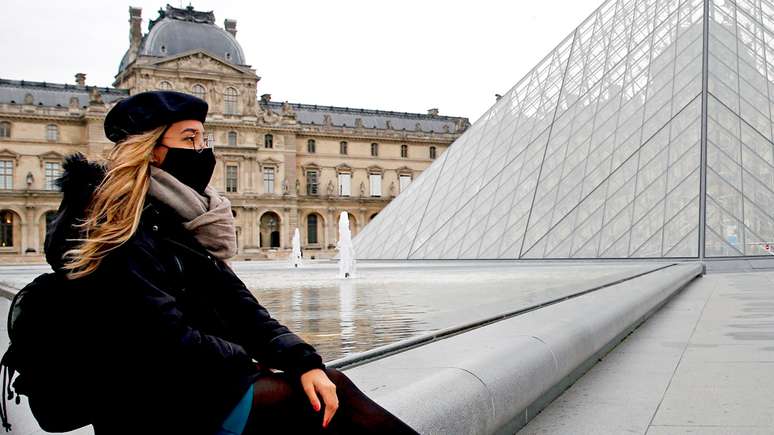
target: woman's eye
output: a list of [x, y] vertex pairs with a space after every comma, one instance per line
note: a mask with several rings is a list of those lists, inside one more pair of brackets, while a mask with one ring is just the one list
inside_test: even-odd
[[189, 137], [184, 140], [186, 140], [191, 141], [189, 142], [194, 143], [194, 137]]

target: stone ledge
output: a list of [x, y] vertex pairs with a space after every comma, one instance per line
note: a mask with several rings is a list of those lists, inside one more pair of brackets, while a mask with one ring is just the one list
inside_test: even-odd
[[688, 283], [702, 273], [701, 263], [677, 265], [544, 308], [362, 365], [345, 371], [362, 390], [423, 434], [444, 434], [515, 433], [632, 331]]

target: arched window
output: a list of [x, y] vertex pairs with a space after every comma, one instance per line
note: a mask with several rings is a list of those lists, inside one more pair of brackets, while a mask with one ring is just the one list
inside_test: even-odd
[[59, 133], [58, 126], [54, 124], [49, 124], [46, 128], [46, 139], [49, 141], [57, 141], [59, 137]]
[[371, 156], [375, 156], [374, 157], [378, 156], [378, 143], [372, 143], [371, 146]]
[[227, 87], [224, 93], [224, 114], [230, 115], [237, 114], [237, 98], [238, 94], [236, 89], [232, 87]]
[[348, 154], [348, 145], [346, 141], [341, 141], [340, 144], [340, 154], [344, 155]]
[[14, 217], [14, 213], [8, 210], [0, 211], [0, 247], [13, 247], [13, 231]]
[[159, 84], [159, 89], [162, 90], [172, 90], [173, 88], [171, 83], [167, 81], [161, 81]]
[[11, 123], [6, 121], [2, 121], [1, 123], [0, 121], [0, 138], [10, 138], [11, 134]]
[[233, 131], [229, 131], [228, 134], [228, 145], [231, 146], [236, 146], [237, 144], [237, 132]]
[[318, 244], [318, 229], [317, 227], [318, 223], [318, 219], [316, 214], [310, 214], [307, 218], [307, 244]]
[[264, 137], [264, 144], [265, 148], [273, 148], [273, 135], [271, 134], [266, 134]]
[[401, 145], [401, 158], [407, 158], [408, 156], [408, 146], [406, 145]]
[[431, 146], [429, 149], [429, 158], [432, 159], [436, 159], [436, 148], [435, 146]]
[[265, 248], [280, 248], [280, 235], [279, 231], [280, 227], [280, 218], [275, 212], [266, 212], [260, 219], [260, 247]]
[[205, 90], [204, 86], [203, 86], [199, 84], [195, 84], [192, 88], [192, 94], [197, 97], [201, 99], [205, 99], [206, 90]]
[[308, 153], [316, 153], [316, 143], [315, 139], [309, 139], [307, 142], [307, 149]]

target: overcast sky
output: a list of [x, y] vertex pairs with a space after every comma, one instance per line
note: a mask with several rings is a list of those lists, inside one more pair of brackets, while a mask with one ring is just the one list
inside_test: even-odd
[[[382, 1], [319, 0], [273, 1], [199, 0], [191, 4], [198, 10], [214, 10], [217, 24], [222, 27], [224, 18], [237, 19], [237, 36], [247, 60], [261, 78], [257, 94], [270, 93], [274, 101], [281, 101], [424, 113], [429, 108], [438, 106], [441, 114], [477, 118], [494, 103], [496, 93], [503, 94], [601, 4], [603, 0], [467, 0], [396, 0]], [[76, 72], [86, 72], [89, 85], [111, 86], [120, 61], [129, 44], [128, 6], [142, 7], [143, 33], [147, 32], [148, 19], [155, 19], [166, 1], [70, 0], [66, 1], [4, 0], [0, 29], [0, 45], [3, 55], [0, 78], [72, 83]], [[174, 7], [188, 6], [188, 1], [171, 0]]]

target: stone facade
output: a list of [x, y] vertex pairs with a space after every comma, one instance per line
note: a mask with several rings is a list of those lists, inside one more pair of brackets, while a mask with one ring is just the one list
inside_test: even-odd
[[[230, 198], [236, 218], [240, 259], [286, 257], [295, 227], [300, 229], [304, 257], [332, 257], [338, 234], [338, 214], [348, 211], [353, 234], [359, 232], [367, 223], [442, 153], [470, 125], [465, 118], [440, 116], [434, 108], [423, 114], [274, 102], [269, 94], [256, 95], [260, 78], [250, 66], [239, 62], [244, 57], [236, 40], [236, 20], [225, 20], [224, 29], [214, 25], [214, 14], [169, 7], [151, 22], [148, 34], [140, 35], [141, 10], [130, 7], [130, 44], [112, 88], [86, 86], [84, 73], [76, 75], [76, 85], [0, 80], [0, 261], [41, 261], [47, 221], [56, 213], [61, 197], [52, 184], [59, 173], [64, 156], [79, 151], [94, 159], [105, 155], [113, 145], [105, 138], [102, 126], [105, 115], [114, 102], [131, 94], [156, 89], [171, 89], [202, 96], [211, 106], [205, 126], [219, 161], [210, 184]], [[175, 47], [171, 32], [192, 32], [186, 41], [194, 46]]]

